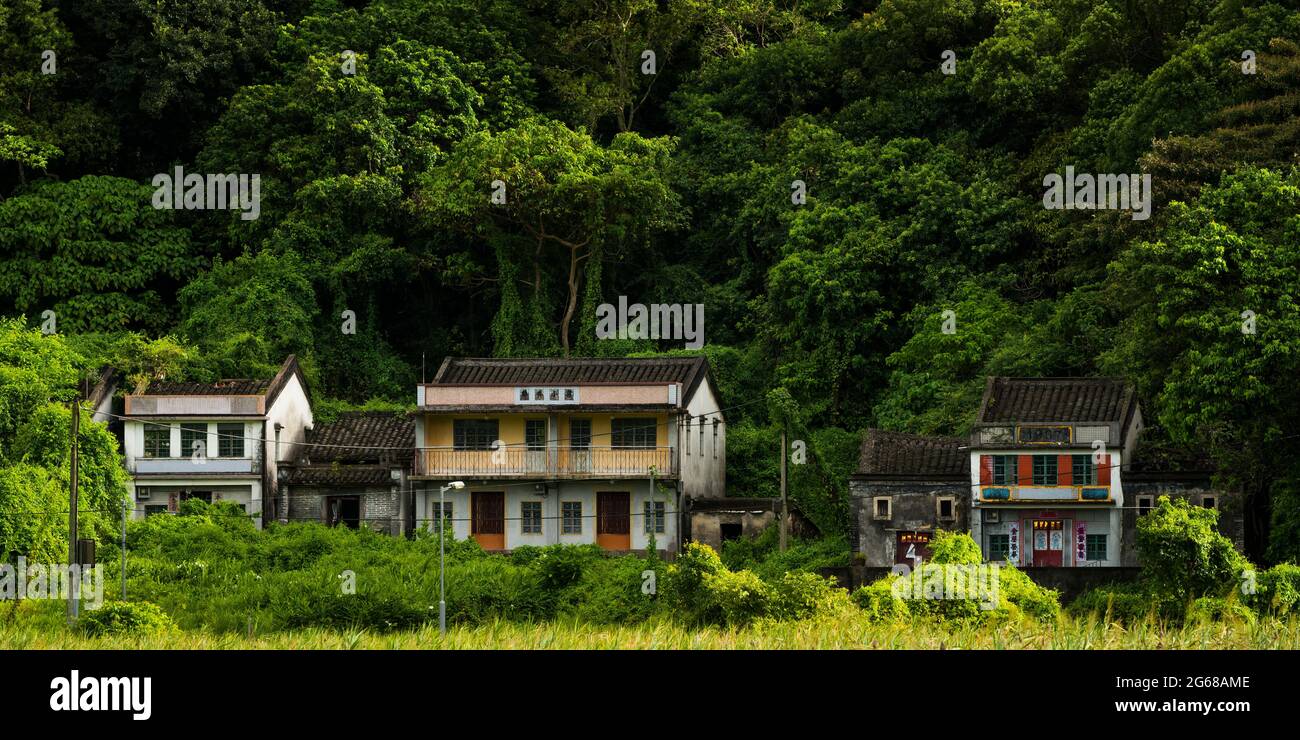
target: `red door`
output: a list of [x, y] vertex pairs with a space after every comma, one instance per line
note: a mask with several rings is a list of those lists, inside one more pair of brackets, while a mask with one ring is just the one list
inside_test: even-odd
[[471, 498], [471, 534], [484, 550], [505, 550], [504, 514], [504, 492], [473, 492]]
[[1032, 538], [1033, 555], [1032, 564], [1036, 567], [1061, 567], [1064, 542], [1064, 534], [1061, 520], [1037, 520], [1033, 522]]
[[597, 545], [608, 550], [631, 550], [630, 525], [630, 494], [626, 492], [597, 492]]
[[906, 564], [913, 568], [919, 567], [922, 563], [929, 560], [931, 553], [929, 545], [931, 538], [930, 532], [898, 532], [896, 539], [896, 564]]

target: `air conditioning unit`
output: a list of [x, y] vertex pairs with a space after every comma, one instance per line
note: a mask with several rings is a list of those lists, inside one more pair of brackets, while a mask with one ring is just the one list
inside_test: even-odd
[[1000, 523], [1000, 511], [985, 511], [984, 513], [984, 519], [985, 523], [994, 523], [992, 524]]
[[150, 489], [147, 487], [136, 487], [136, 500], [141, 501], [148, 500], [151, 495]]

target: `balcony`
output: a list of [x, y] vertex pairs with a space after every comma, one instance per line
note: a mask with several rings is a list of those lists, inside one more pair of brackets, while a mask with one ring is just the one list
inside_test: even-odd
[[129, 459], [127, 466], [129, 471], [138, 475], [169, 475], [200, 476], [216, 474], [227, 475], [260, 475], [261, 468], [259, 459], [243, 457], [211, 457], [203, 458], [181, 457], [138, 457]]
[[470, 450], [445, 447], [417, 448], [415, 456], [415, 475], [429, 477], [506, 478], [532, 477], [573, 479], [592, 478], [648, 478], [652, 467], [657, 477], [675, 477], [673, 447], [621, 448], [600, 447], [587, 449], [558, 448], [530, 449], [523, 447], [504, 447], [493, 450]]
[[1110, 486], [1106, 485], [1068, 486], [985, 485], [980, 487], [980, 498], [982, 502], [997, 503], [1012, 501], [1060, 502], [1111, 502]]

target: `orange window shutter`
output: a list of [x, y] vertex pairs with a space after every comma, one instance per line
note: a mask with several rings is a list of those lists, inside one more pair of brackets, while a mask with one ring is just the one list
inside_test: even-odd
[[1018, 481], [1019, 485], [1031, 485], [1033, 480], [1033, 455], [1020, 455], [1018, 458]]
[[1073, 485], [1072, 472], [1072, 455], [1060, 455], [1058, 458], [1058, 485], [1067, 486]]
[[983, 485], [991, 484], [993, 480], [993, 456], [989, 455], [981, 455], [980, 468], [980, 483]]
[[1097, 468], [1097, 481], [1099, 485], [1109, 485], [1111, 481], [1111, 457], [1108, 453], [1101, 456], [1101, 461]]

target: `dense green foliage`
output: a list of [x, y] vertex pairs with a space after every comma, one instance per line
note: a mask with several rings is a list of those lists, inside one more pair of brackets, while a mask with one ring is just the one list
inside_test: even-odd
[[[170, 379], [263, 374], [291, 350], [300, 354], [317, 398], [407, 403], [421, 369], [444, 355], [681, 353], [678, 341], [595, 341], [594, 308], [605, 301], [701, 303], [728, 423], [730, 494], [771, 495], [780, 431], [806, 445], [807, 463], [792, 467], [790, 495], [826, 535], [840, 536], [847, 525], [845, 481], [858, 433], [868, 425], [913, 432], [964, 433], [985, 374], [1124, 375], [1137, 385], [1153, 437], [1209, 451], [1226, 482], [1244, 490], [1251, 557], [1280, 563], [1300, 558], [1300, 424], [1297, 191], [1294, 152], [1300, 129], [1300, 8], [1293, 0], [1152, 2], [1117, 0], [720, 0], [316, 0], [160, 0], [153, 2], [14, 0], [0, 8], [0, 313], [37, 325], [52, 310], [62, 332], [138, 333], [182, 348]], [[1155, 198], [1149, 221], [1122, 212], [1043, 209], [1042, 178], [1069, 165], [1080, 172], [1151, 173]], [[155, 211], [148, 198], [150, 179], [182, 165], [187, 172], [260, 174], [263, 201], [256, 221], [222, 210]], [[25, 491], [40, 488], [39, 473], [17, 471]], [[786, 393], [790, 404], [761, 404], [771, 390]], [[1243, 51], [1256, 54], [1254, 74], [1242, 74]], [[355, 312], [356, 333], [339, 331], [346, 311]], [[1254, 313], [1256, 332], [1242, 333], [1243, 311]], [[946, 310], [956, 318], [954, 333], [940, 331]], [[807, 201], [792, 201], [799, 180]]]
[[[412, 541], [363, 530], [333, 529], [314, 524], [273, 525], [260, 532], [238, 508], [226, 503], [208, 505], [196, 499], [188, 501], [178, 516], [154, 516], [128, 526], [128, 596], [157, 605], [182, 628], [232, 632], [317, 628], [396, 630], [437, 622], [439, 590], [438, 538], [425, 531]], [[632, 624], [655, 617], [694, 624], [743, 625], [760, 619], [790, 620], [830, 614], [849, 605], [847, 594], [816, 574], [804, 570], [782, 571], [766, 579], [748, 570], [730, 571], [709, 547], [692, 543], [676, 563], [668, 564], [653, 556], [609, 556], [596, 545], [523, 547], [507, 555], [484, 553], [473, 540], [446, 540], [447, 619], [453, 624], [574, 619], [590, 624]], [[106, 547], [100, 553], [110, 584], [120, 577], [116, 548]]]

